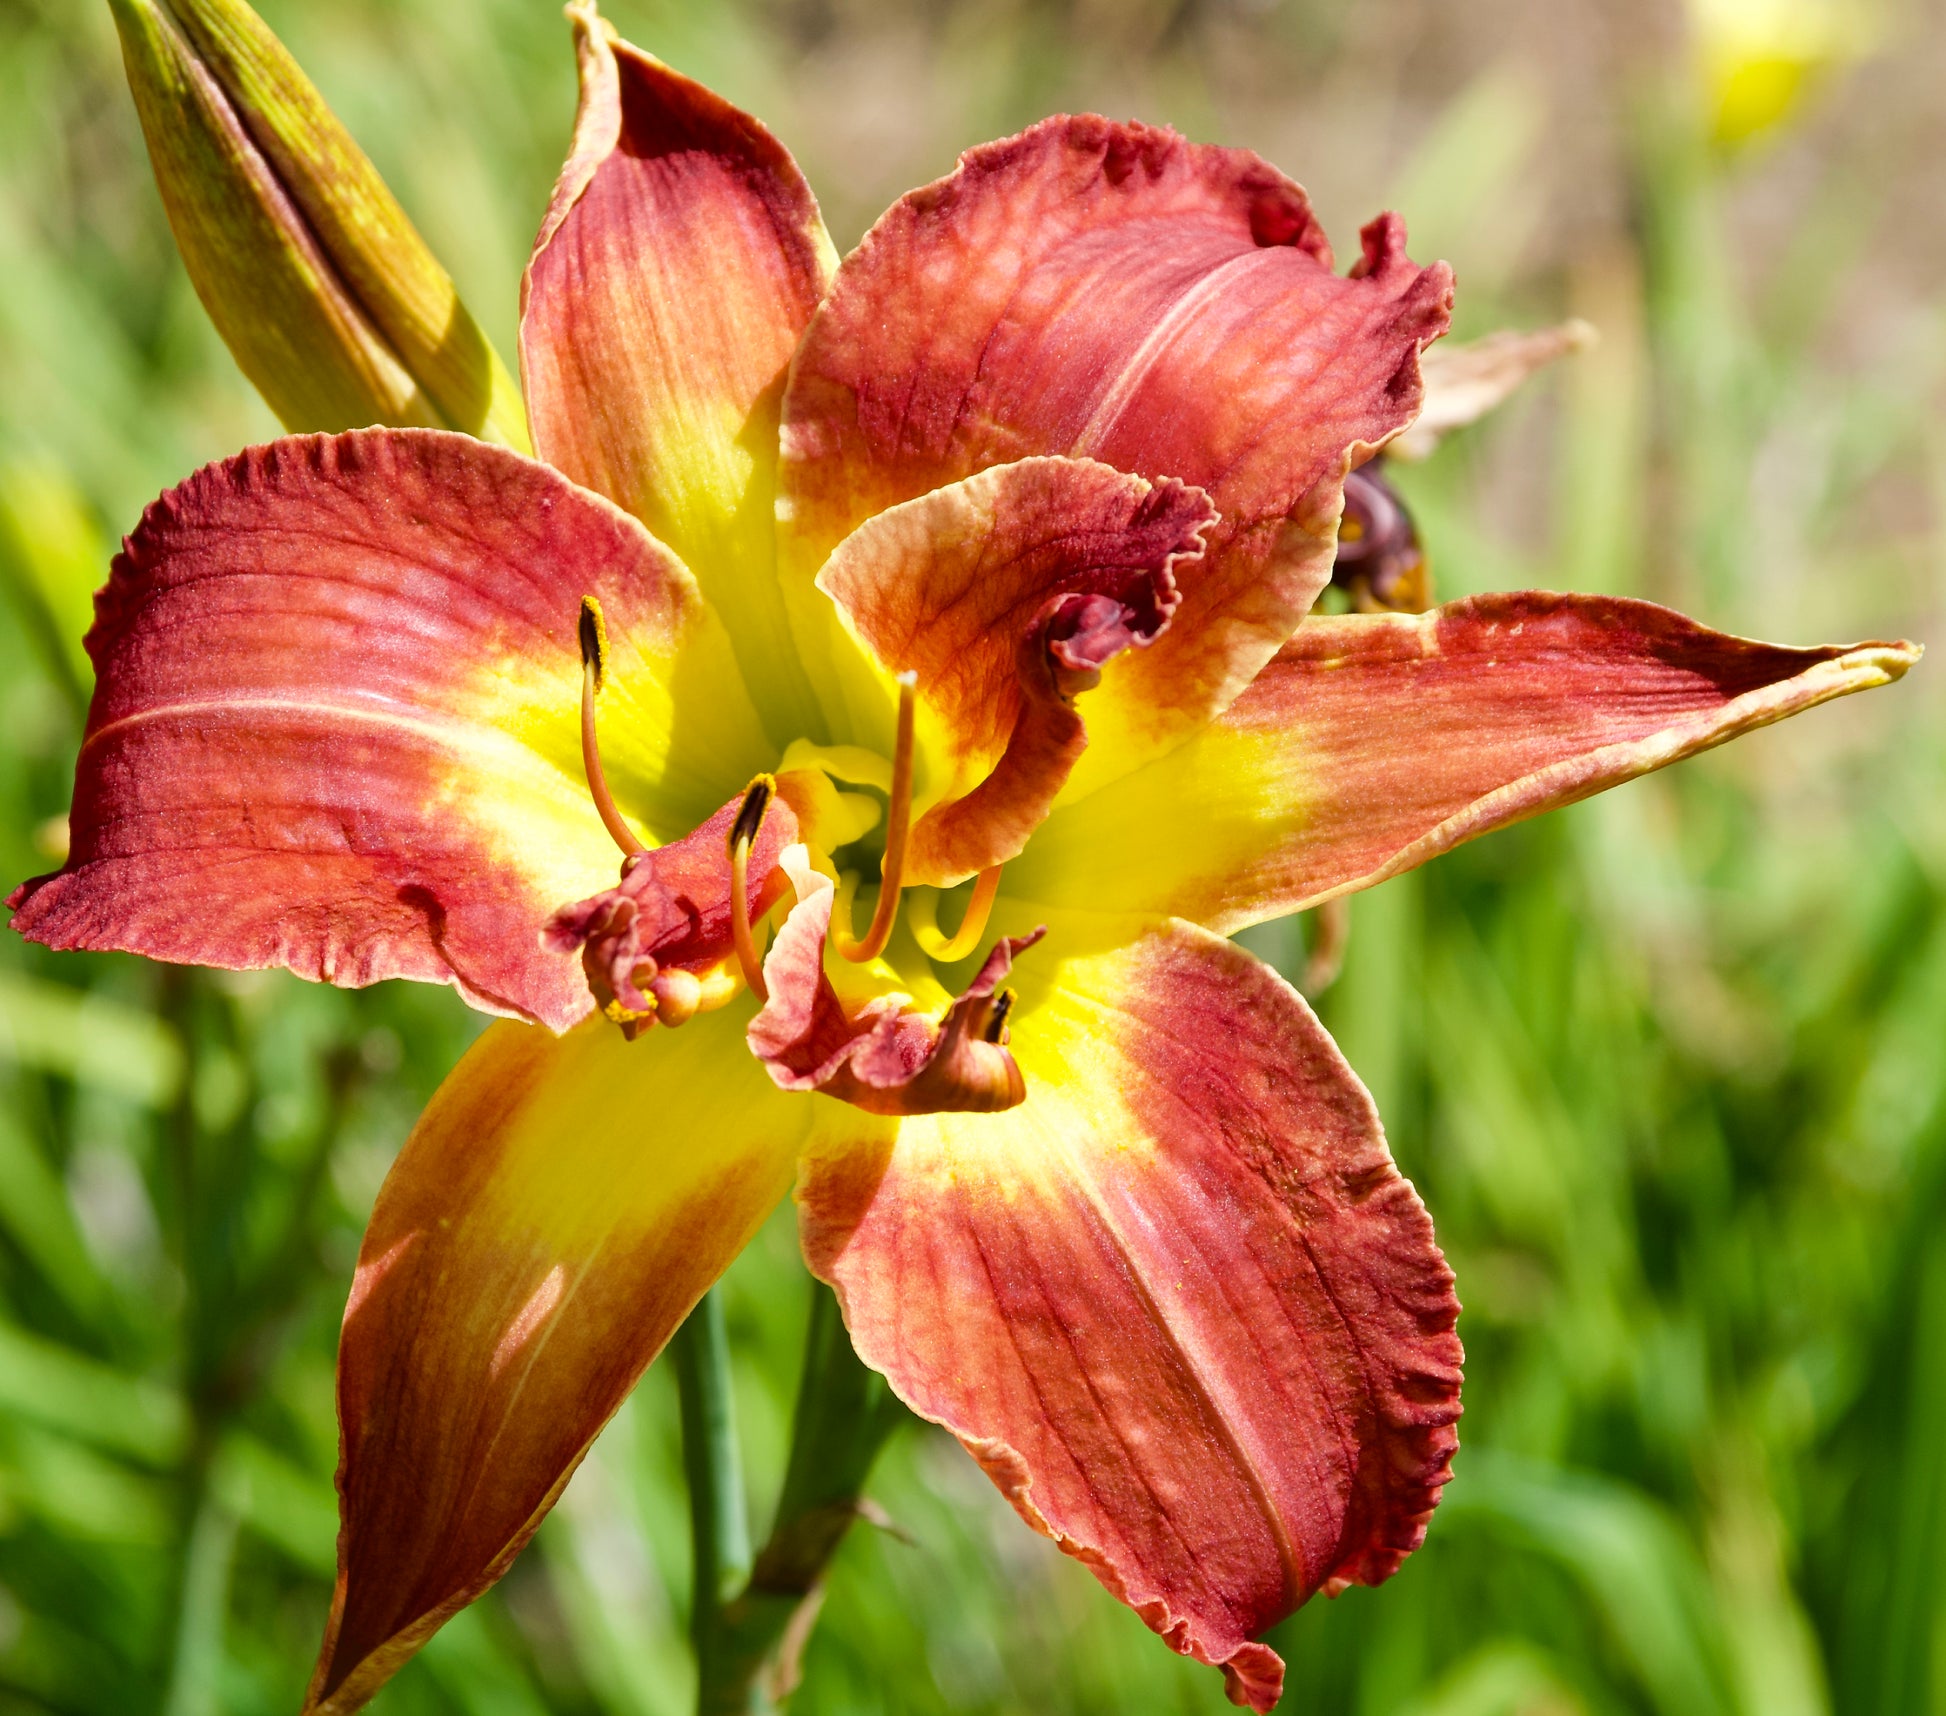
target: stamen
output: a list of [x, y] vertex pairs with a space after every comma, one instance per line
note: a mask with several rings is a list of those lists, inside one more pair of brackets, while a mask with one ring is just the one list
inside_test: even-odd
[[1007, 1021], [1016, 1000], [1015, 992], [1006, 988], [995, 995], [982, 1033], [983, 1040], [991, 1044], [1000, 1044], [1005, 1042]]
[[948, 963], [963, 959], [975, 950], [985, 931], [998, 891], [1002, 866], [996, 865], [980, 872], [960, 928], [949, 938], [937, 929], [935, 902], [914, 900], [911, 928], [920, 948], [933, 960]]
[[748, 878], [748, 859], [775, 790], [774, 777], [760, 774], [750, 785], [730, 831], [728, 842], [731, 871], [732, 934], [737, 960], [749, 989], [761, 1001], [768, 1000], [768, 992], [750, 918]]
[[899, 703], [889, 802], [885, 852], [882, 864], [880, 893], [870, 926], [862, 939], [854, 939], [849, 930], [849, 909], [841, 918], [834, 912], [832, 934], [837, 951], [850, 962], [863, 963], [877, 957], [889, 942], [897, 917], [911, 813], [916, 691], [916, 674], [909, 671], [898, 676]]
[[639, 856], [647, 850], [622, 817], [605, 780], [598, 749], [595, 704], [604, 679], [607, 640], [604, 621], [599, 603], [593, 596], [583, 596], [578, 625], [579, 644], [584, 667], [581, 706], [581, 740], [585, 774], [593, 802], [606, 829], [625, 856]]

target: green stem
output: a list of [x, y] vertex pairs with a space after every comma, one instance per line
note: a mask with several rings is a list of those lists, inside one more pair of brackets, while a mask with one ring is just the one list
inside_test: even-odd
[[715, 1639], [724, 1602], [749, 1574], [750, 1544], [738, 1448], [726, 1328], [720, 1298], [712, 1291], [704, 1295], [671, 1342], [679, 1390], [684, 1468], [690, 1500], [694, 1579], [691, 1633], [703, 1672], [715, 1653]]
[[833, 1293], [814, 1284], [803, 1372], [794, 1418], [792, 1446], [775, 1523], [742, 1592], [721, 1609], [706, 1652], [699, 1654], [699, 1716], [768, 1716], [796, 1685], [799, 1658], [817, 1614], [825, 1569], [862, 1506], [861, 1494], [871, 1468], [888, 1435], [907, 1415], [882, 1378], [858, 1361]]
[[221, 1707], [221, 1671], [238, 1525], [237, 1517], [217, 1498], [206, 1482], [186, 1545], [170, 1678], [163, 1704], [164, 1716], [216, 1716]]

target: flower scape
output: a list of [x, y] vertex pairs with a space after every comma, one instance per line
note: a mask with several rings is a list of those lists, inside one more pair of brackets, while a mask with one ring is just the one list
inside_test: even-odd
[[[518, 391], [355, 155], [304, 168], [293, 136], [340, 137], [297, 72], [218, 4], [117, 5], [161, 186], [194, 278], [250, 377], [297, 433], [202, 470], [152, 504], [116, 559], [88, 643], [97, 672], [63, 868], [14, 892], [14, 928], [37, 942], [362, 985], [393, 976], [441, 982], [496, 1016], [417, 1122], [373, 1209], [342, 1328], [340, 1572], [308, 1710], [352, 1711], [512, 1562], [605, 1422], [707, 1288], [794, 1186], [807, 1265], [837, 1291], [855, 1349], [915, 1412], [956, 1434], [1018, 1511], [1253, 1710], [1277, 1703], [1284, 1665], [1257, 1635], [1317, 1593], [1383, 1581], [1422, 1540], [1455, 1452], [1462, 1360], [1453, 1280], [1364, 1089], [1293, 986], [1226, 936], [1369, 886], [1479, 835], [1905, 671], [1911, 644], [1789, 649], [1732, 638], [1643, 601], [1522, 591], [1422, 607], [1424, 559], [1372, 456], [1471, 417], [1572, 338], [1490, 345], [1439, 364], [1453, 278], [1409, 260], [1400, 219], [1379, 216], [1342, 274], [1300, 188], [1256, 156], [1139, 124], [1061, 115], [984, 148], [892, 207], [841, 263], [794, 161], [760, 124], [572, 7], [581, 109], [523, 284]], [[201, 206], [184, 189], [213, 161], [256, 192]], [[1313, 612], [1340, 556], [1340, 517], [1357, 610]], [[223, 265], [255, 258], [246, 305]]]

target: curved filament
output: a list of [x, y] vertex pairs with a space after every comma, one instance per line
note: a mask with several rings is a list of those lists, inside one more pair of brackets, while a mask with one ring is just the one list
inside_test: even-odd
[[857, 964], [877, 958], [889, 941], [897, 918], [911, 814], [916, 690], [916, 674], [900, 674], [897, 730], [888, 807], [887, 830], [879, 896], [870, 925], [862, 939], [851, 936], [849, 907], [841, 914], [833, 912], [832, 940], [842, 957]]
[[934, 915], [937, 906], [920, 907], [916, 899], [912, 916], [913, 934], [923, 952], [934, 961], [949, 963], [965, 958], [976, 949], [985, 931], [999, 888], [1002, 866], [994, 865], [980, 872], [964, 917], [958, 929], [949, 938], [938, 929]]

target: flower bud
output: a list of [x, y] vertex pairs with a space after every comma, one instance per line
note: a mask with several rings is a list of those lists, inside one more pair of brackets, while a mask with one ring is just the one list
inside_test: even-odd
[[528, 451], [531, 446], [518, 390], [439, 264], [371, 164], [276, 37], [242, 0], [112, 0], [127, 73], [169, 219], [196, 290], [239, 365], [289, 430], [332, 431], [374, 423], [452, 428]]

